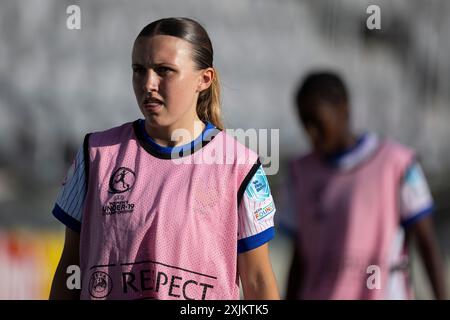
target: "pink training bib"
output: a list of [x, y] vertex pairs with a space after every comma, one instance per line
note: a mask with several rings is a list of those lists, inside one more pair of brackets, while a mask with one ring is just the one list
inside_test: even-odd
[[[405, 147], [390, 141], [382, 142], [373, 156], [355, 168], [344, 172], [328, 166], [316, 156], [312, 154], [294, 161], [291, 169], [294, 181], [293, 192], [296, 196], [295, 208], [298, 221], [297, 238], [303, 262], [302, 277], [302, 290], [297, 294], [300, 299], [382, 299], [387, 289], [387, 282], [392, 266], [389, 256], [400, 223], [399, 202], [399, 187], [406, 169], [413, 160], [413, 152]], [[367, 282], [374, 270], [371, 266], [380, 267], [380, 289], [370, 287]]]
[[[150, 153], [135, 124], [129, 123], [103, 132], [91, 134], [88, 141], [88, 186], [81, 231], [80, 255], [82, 278], [82, 299], [239, 299], [239, 289], [237, 269], [238, 215], [239, 190], [246, 177], [258, 161], [258, 155], [223, 132], [219, 132], [202, 148], [182, 158], [192, 163], [178, 164], [173, 160], [156, 157]], [[213, 163], [204, 163], [201, 158], [213, 155], [219, 158]]]

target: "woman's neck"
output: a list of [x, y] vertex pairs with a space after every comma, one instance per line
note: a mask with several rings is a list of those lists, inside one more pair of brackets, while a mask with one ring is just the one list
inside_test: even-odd
[[188, 143], [196, 139], [203, 131], [206, 125], [197, 117], [194, 121], [190, 121], [184, 124], [176, 123], [168, 126], [160, 127], [154, 127], [149, 125], [147, 121], [145, 121], [145, 129], [148, 135], [159, 145], [166, 147], [173, 147], [183, 145]]
[[344, 139], [342, 141], [342, 150], [347, 150], [353, 147], [357, 142], [357, 140], [358, 140], [356, 135], [349, 131], [346, 135]]
[[348, 132], [340, 138], [335, 145], [333, 149], [329, 150], [328, 152], [323, 155], [326, 157], [333, 157], [340, 154], [345, 152], [355, 146], [358, 140], [356, 134], [355, 136], [352, 132]]

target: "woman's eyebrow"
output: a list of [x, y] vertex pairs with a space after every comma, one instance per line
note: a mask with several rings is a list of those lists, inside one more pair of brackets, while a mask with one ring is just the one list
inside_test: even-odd
[[152, 65], [158, 67], [162, 66], [166, 66], [175, 67], [177, 66], [173, 64], [168, 62], [157, 62], [159, 63], [155, 63]]
[[[149, 65], [151, 67], [159, 67], [164, 66], [177, 67], [177, 65], [171, 63], [165, 62], [161, 62], [157, 63], [154, 63]], [[142, 67], [149, 66], [147, 65], [149, 64], [133, 63], [132, 62], [132, 67]]]

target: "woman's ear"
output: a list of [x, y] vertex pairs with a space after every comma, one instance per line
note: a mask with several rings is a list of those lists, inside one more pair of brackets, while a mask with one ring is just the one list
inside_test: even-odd
[[201, 92], [209, 88], [211, 85], [214, 79], [215, 75], [215, 70], [211, 67], [204, 69], [201, 72], [198, 86], [197, 90], [200, 92]]

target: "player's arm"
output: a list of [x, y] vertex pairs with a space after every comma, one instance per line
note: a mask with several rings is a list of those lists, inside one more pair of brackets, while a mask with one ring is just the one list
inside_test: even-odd
[[280, 229], [284, 231], [285, 235], [289, 238], [293, 246], [290, 266], [288, 272], [286, 287], [286, 292], [285, 299], [290, 300], [294, 300], [298, 299], [298, 295], [301, 285], [301, 278], [303, 270], [301, 257], [299, 249], [297, 233], [299, 228], [296, 206], [297, 206], [295, 194], [294, 178], [291, 167], [289, 165], [286, 176], [282, 185], [281, 200], [281, 213], [278, 217], [278, 224]]
[[249, 300], [278, 300], [280, 297], [276, 281], [270, 261], [268, 243], [265, 244], [254, 249], [240, 254], [238, 256], [238, 267], [243, 289], [244, 299]]
[[446, 283], [444, 266], [433, 228], [432, 216], [428, 215], [407, 228], [408, 237], [414, 237], [416, 241], [431, 283], [433, 289], [434, 295], [436, 299], [447, 299], [447, 294], [445, 285]]
[[[67, 267], [71, 265], [79, 266], [79, 249], [80, 237], [79, 233], [81, 229], [82, 218], [82, 214], [85, 198], [87, 181], [84, 160], [84, 150], [80, 147], [70, 168], [67, 173], [57, 198], [52, 212], [55, 217], [66, 226], [65, 236], [65, 240], [62, 254], [53, 279], [50, 295], [50, 299], [79, 299], [79, 290], [69, 290], [66, 284], [68, 276], [67, 271]], [[85, 145], [87, 140], [85, 138]]]
[[296, 244], [293, 249], [292, 259], [288, 275], [287, 285], [286, 298], [288, 300], [294, 300], [298, 299], [298, 293], [300, 289], [301, 283], [302, 265], [300, 256]]
[[268, 243], [274, 236], [274, 215], [276, 210], [270, 190], [267, 178], [261, 165], [257, 163], [249, 174], [249, 182], [244, 182], [242, 188], [245, 187], [239, 208], [238, 217], [239, 221], [238, 232], [238, 269], [245, 299], [279, 299], [279, 292], [270, 261]]
[[68, 274], [66, 273], [68, 266], [73, 265], [79, 266], [79, 247], [80, 237], [78, 233], [74, 231], [69, 228], [66, 228], [65, 237], [65, 241], [62, 254], [53, 279], [49, 300], [75, 300], [80, 298], [80, 290], [74, 289], [72, 290], [68, 289], [66, 282], [67, 282]]
[[436, 299], [446, 299], [445, 276], [443, 262], [439, 251], [439, 247], [434, 233], [432, 220], [433, 204], [433, 200], [423, 170], [418, 162], [414, 162], [407, 170], [404, 179], [401, 190], [402, 218], [402, 223], [405, 228], [407, 237], [415, 239], [430, 280], [434, 293]]

